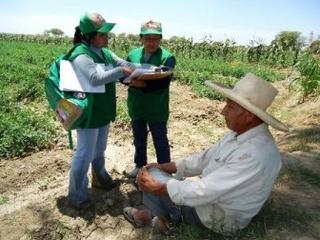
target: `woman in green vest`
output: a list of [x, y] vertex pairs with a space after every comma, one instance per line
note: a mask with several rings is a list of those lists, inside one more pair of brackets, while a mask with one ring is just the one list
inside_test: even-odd
[[[78, 210], [89, 209], [92, 205], [88, 192], [88, 182], [87, 173], [91, 162], [92, 166], [92, 187], [100, 188], [105, 190], [109, 190], [119, 185], [118, 181], [113, 180], [106, 170], [104, 154], [106, 147], [110, 122], [115, 120], [116, 108], [115, 82], [120, 78], [130, 75], [132, 71], [131, 64], [119, 58], [106, 47], [108, 42], [108, 34], [114, 26], [114, 23], [107, 23], [101, 15], [97, 13], [87, 13], [80, 18], [80, 23], [75, 32], [74, 41], [75, 46], [68, 60], [72, 62], [73, 67], [84, 75], [91, 85], [96, 86], [101, 85], [105, 85], [105, 93], [87, 93], [75, 95], [81, 97], [86, 97], [90, 99], [91, 108], [86, 117], [86, 118], [76, 130], [77, 134], [77, 145], [71, 166], [69, 188], [69, 205]], [[96, 64], [104, 64], [104, 70], [99, 72]]]
[[[128, 90], [128, 99], [127, 101], [129, 114], [131, 121], [133, 132], [135, 151], [134, 161], [135, 165], [134, 169], [128, 173], [128, 177], [135, 177], [141, 167], [147, 164], [147, 138], [148, 132], [147, 127], [149, 127], [155, 148], [158, 163], [165, 163], [170, 162], [170, 152], [167, 134], [167, 123], [169, 115], [169, 85], [173, 75], [159, 80], [139, 82], [132, 83]], [[176, 62], [174, 56], [167, 50], [159, 46], [162, 38], [162, 28], [159, 22], [150, 21], [142, 24], [140, 34], [140, 38], [143, 46], [131, 51], [128, 56], [127, 61], [140, 64], [151, 64], [157, 66], [162, 66], [172, 70], [175, 66]]]

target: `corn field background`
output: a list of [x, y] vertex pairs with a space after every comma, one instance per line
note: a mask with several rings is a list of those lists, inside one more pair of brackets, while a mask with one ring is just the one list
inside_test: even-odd
[[[214, 80], [231, 86], [249, 71], [271, 82], [285, 80], [290, 81], [290, 90], [299, 92], [301, 96], [301, 102], [319, 95], [320, 87], [320, 40], [315, 40], [305, 45], [305, 38], [298, 32], [280, 32], [269, 45], [252, 40], [248, 46], [242, 46], [229, 39], [223, 42], [218, 42], [208, 37], [199, 42], [179, 37], [173, 37], [169, 39], [163, 39], [162, 46], [170, 51], [176, 56], [177, 64], [175, 71], [175, 80], [191, 86], [193, 91], [199, 96], [222, 100], [221, 96], [206, 88], [203, 84], [205, 80]], [[67, 37], [52, 37], [45, 35], [27, 35], [0, 33], [0, 136], [2, 140], [0, 144], [0, 158], [10, 158], [23, 156], [29, 153], [54, 146], [56, 137], [57, 127], [54, 122], [53, 114], [47, 106], [44, 94], [44, 81], [48, 75], [49, 67], [56, 57], [67, 52], [72, 47], [72, 39]], [[117, 35], [111, 34], [108, 47], [120, 57], [126, 58], [126, 54], [132, 49], [140, 46], [139, 36], [122, 34]], [[128, 120], [124, 107], [119, 107], [118, 112], [120, 117]]]
[[[249, 45], [242, 46], [229, 39], [223, 42], [218, 42], [208, 37], [199, 42], [189, 39], [174, 37], [162, 40], [162, 46], [168, 49], [176, 56], [177, 64], [174, 74], [176, 83], [172, 84], [170, 99], [171, 113], [168, 124], [170, 144], [173, 160], [194, 152], [198, 152], [210, 143], [214, 143], [225, 130], [223, 118], [219, 113], [223, 98], [203, 85], [204, 80], [214, 80], [231, 86], [249, 71], [275, 84], [279, 91], [277, 99], [270, 112], [286, 123], [292, 130], [288, 133], [273, 132], [284, 164], [270, 197], [260, 212], [252, 221], [248, 227], [233, 236], [223, 236], [210, 231], [203, 231], [193, 226], [182, 224], [174, 228], [164, 239], [226, 239], [230, 240], [255, 239], [318, 239], [320, 231], [319, 204], [320, 195], [319, 150], [319, 103], [320, 79], [319, 72], [320, 40], [307, 41], [299, 32], [280, 32], [270, 44], [265, 44], [261, 41], [251, 41]], [[0, 33], [0, 219], [0, 239], [149, 239], [149, 228], [136, 229], [122, 217], [122, 208], [127, 205], [137, 206], [141, 204], [141, 195], [134, 185], [134, 179], [130, 180], [126, 178], [122, 171], [133, 165], [133, 149], [130, 122], [126, 105], [126, 87], [117, 84], [117, 119], [113, 125], [107, 148], [106, 163], [113, 177], [121, 180], [121, 188], [106, 192], [90, 190], [97, 209], [93, 211], [78, 213], [69, 208], [67, 195], [70, 160], [74, 151], [67, 148], [66, 132], [62, 128], [49, 107], [44, 94], [44, 81], [48, 76], [50, 66], [57, 57], [67, 52], [72, 46], [72, 39], [67, 37], [51, 37], [47, 35], [23, 35]], [[139, 36], [122, 34], [116, 35], [110, 34], [109, 48], [124, 59], [131, 49], [140, 46]], [[155, 153], [149, 143], [148, 152], [151, 158]]]

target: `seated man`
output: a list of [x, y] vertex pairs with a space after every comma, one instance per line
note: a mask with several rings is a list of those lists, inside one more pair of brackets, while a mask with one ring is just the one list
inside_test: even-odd
[[[157, 226], [165, 230], [164, 220], [179, 222], [182, 218], [185, 222], [222, 233], [232, 233], [247, 226], [251, 220], [259, 211], [269, 196], [282, 164], [279, 152], [272, 136], [269, 130], [268, 125], [282, 131], [288, 131], [287, 127], [279, 121], [268, 114], [266, 110], [277, 94], [277, 90], [269, 83], [248, 72], [242, 79], [238, 81], [233, 89], [226, 88], [220, 84], [207, 81], [206, 84], [221, 93], [227, 98], [227, 103], [221, 112], [230, 131], [219, 141], [204, 151], [190, 156], [177, 163], [173, 162], [162, 164], [153, 163], [141, 169], [137, 177], [138, 186], [143, 193], [143, 200], [148, 209], [140, 210], [130, 207], [124, 208], [124, 214], [127, 219], [138, 226], [142, 226], [151, 221], [152, 216], [157, 216], [156, 220]], [[175, 177], [171, 176], [175, 172]]]

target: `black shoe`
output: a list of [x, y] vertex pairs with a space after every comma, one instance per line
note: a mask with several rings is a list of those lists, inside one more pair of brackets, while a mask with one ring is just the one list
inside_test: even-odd
[[113, 180], [111, 179], [110, 181], [106, 182], [102, 183], [104, 184], [96, 183], [92, 183], [92, 187], [95, 188], [96, 188], [108, 191], [119, 186], [120, 185], [120, 181], [118, 180]]
[[110, 176], [104, 177], [102, 177], [99, 175], [93, 170], [92, 171], [92, 188], [96, 188], [101, 189], [108, 191], [120, 185], [120, 181], [118, 180], [113, 180]]
[[85, 211], [89, 210], [93, 208], [93, 204], [92, 204], [91, 200], [87, 200], [83, 202], [78, 205], [75, 204], [69, 201], [69, 207], [70, 207], [78, 211]]

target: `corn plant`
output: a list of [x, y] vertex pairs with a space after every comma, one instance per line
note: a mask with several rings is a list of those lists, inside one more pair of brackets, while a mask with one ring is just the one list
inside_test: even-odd
[[305, 98], [310, 95], [319, 92], [320, 84], [320, 60], [315, 57], [308, 52], [305, 52], [299, 56], [299, 59], [296, 65], [296, 66], [300, 73], [300, 76], [297, 77], [292, 80], [291, 85], [294, 84], [298, 87], [298, 89], [302, 94], [301, 102], [304, 102]]

